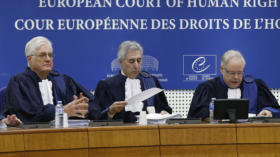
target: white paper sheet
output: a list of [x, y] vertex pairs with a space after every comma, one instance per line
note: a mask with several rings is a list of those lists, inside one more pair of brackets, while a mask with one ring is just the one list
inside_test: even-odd
[[172, 118], [179, 118], [183, 117], [179, 114], [163, 114], [163, 115], [159, 113], [155, 113], [151, 114], [148, 114], [147, 116], [147, 120], [148, 124], [166, 124], [166, 120]]
[[159, 120], [173, 118], [181, 118], [181, 115], [179, 114], [166, 114], [155, 113], [151, 114], [148, 114], [147, 117], [148, 120]]
[[141, 102], [157, 94], [162, 91], [163, 91], [163, 89], [157, 88], [153, 87], [155, 88], [151, 88], [144, 91], [134, 96], [133, 96], [127, 100], [126, 100], [128, 104], [125, 106], [125, 110], [127, 111], [131, 111], [134, 112], [134, 109], [132, 107], [133, 104]]

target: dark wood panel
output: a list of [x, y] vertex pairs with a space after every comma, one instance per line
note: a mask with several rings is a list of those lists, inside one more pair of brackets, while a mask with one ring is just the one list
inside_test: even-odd
[[24, 151], [24, 143], [23, 134], [19, 134], [21, 133], [17, 134], [0, 134], [0, 152], [9, 152]]
[[238, 157], [280, 157], [280, 144], [240, 144], [237, 146], [238, 152]]
[[126, 147], [122, 148], [91, 148], [89, 151], [89, 156], [92, 157], [160, 157], [160, 152], [159, 147]]
[[237, 145], [195, 145], [193, 146], [162, 146], [160, 147], [161, 151], [161, 156], [164, 157], [237, 157], [236, 146]]
[[266, 123], [264, 124], [238, 124], [237, 127], [237, 143], [280, 143], [280, 124], [276, 123]]
[[126, 126], [122, 127], [113, 127], [93, 128], [89, 128], [89, 145], [91, 148], [104, 147], [114, 147], [135, 146], [154, 146], [159, 145], [159, 134], [158, 127], [156, 126]]
[[235, 125], [231, 125], [215, 124], [216, 125], [208, 124], [204, 124], [202, 125], [182, 125], [160, 126], [160, 135], [161, 145], [181, 145], [202, 144], [235, 144], [236, 142], [236, 130]]
[[0, 153], [0, 157], [24, 157], [24, 152], [11, 152], [9, 153]]
[[88, 138], [87, 129], [49, 129], [51, 130], [45, 129], [38, 129], [36, 130], [32, 130], [24, 131], [25, 150], [29, 151], [34, 150], [48, 150], [65, 149], [86, 148], [88, 148]]
[[25, 157], [89, 157], [88, 153], [88, 149], [73, 149], [71, 150], [60, 150], [44, 151], [33, 151], [25, 152]]

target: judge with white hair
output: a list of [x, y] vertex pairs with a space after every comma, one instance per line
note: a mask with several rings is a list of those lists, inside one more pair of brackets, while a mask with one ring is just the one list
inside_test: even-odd
[[25, 53], [28, 65], [24, 72], [17, 74], [11, 78], [5, 92], [5, 95], [3, 107], [3, 114], [8, 117], [2, 120], [9, 125], [18, 125], [23, 122], [24, 123], [48, 122], [55, 119], [55, 107], [58, 101], [62, 101], [64, 107], [64, 111], [67, 113], [68, 117], [87, 118], [88, 114], [88, 104], [93, 103], [93, 95], [86, 89], [70, 77], [53, 70], [53, 60], [54, 56], [52, 44], [46, 37], [38, 36], [33, 38], [26, 44]]
[[201, 118], [206, 121], [209, 117], [209, 105], [212, 98], [220, 99], [235, 98], [242, 98], [249, 99], [249, 113], [254, 114], [258, 116], [273, 117], [280, 117], [279, 105], [276, 99], [267, 86], [261, 79], [255, 79], [251, 76], [247, 75], [244, 75], [244, 70], [246, 62], [244, 58], [240, 52], [235, 50], [229, 50], [222, 55], [220, 69], [221, 75], [213, 79], [207, 81], [201, 84], [196, 88], [191, 104], [190, 109], [188, 113], [188, 118]]

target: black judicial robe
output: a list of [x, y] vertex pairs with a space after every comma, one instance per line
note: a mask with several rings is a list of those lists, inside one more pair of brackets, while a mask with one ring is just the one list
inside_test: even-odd
[[[227, 97], [228, 87], [223, 83], [222, 76], [212, 79], [207, 81], [199, 85], [195, 91], [190, 107], [188, 114], [188, 118], [200, 118], [204, 119], [208, 117], [209, 117], [209, 104], [211, 100], [211, 98], [222, 99], [226, 99]], [[257, 113], [258, 113], [264, 109], [266, 109], [272, 112], [273, 116], [274, 117], [278, 117], [280, 116], [279, 105], [276, 99], [267, 86], [261, 79], [254, 79], [255, 84], [256, 82], [257, 88], [257, 97], [255, 111], [251, 111]], [[243, 85], [244, 79], [243, 80], [240, 87], [241, 91], [242, 99], [243, 97], [243, 93], [244, 89]], [[250, 97], [249, 100], [250, 102]]]
[[55, 114], [55, 106], [57, 101], [61, 101], [65, 105], [72, 101], [73, 101], [73, 94], [79, 97], [79, 93], [82, 92], [84, 96], [89, 97], [89, 106], [93, 101], [93, 95], [86, 89], [73, 80], [72, 78], [66, 75], [62, 75], [55, 71], [51, 71], [47, 79], [52, 82], [52, 88], [54, 100], [53, 99], [54, 104], [50, 104], [44, 105], [38, 83], [42, 81], [38, 75], [29, 68], [28, 67], [25, 71], [14, 76], [10, 80], [6, 92], [5, 98], [3, 106], [3, 114], [7, 116], [8, 115], [15, 114], [23, 123], [30, 122], [46, 122], [54, 120]]
[[[105, 120], [109, 118], [108, 117], [107, 112], [109, 111], [109, 107], [116, 101], [124, 101], [125, 99], [125, 84], [127, 77], [120, 73], [106, 80], [100, 80], [96, 88], [94, 96], [94, 106], [91, 106], [90, 110], [93, 110], [94, 115], [96, 115], [97, 119], [101, 119]], [[147, 106], [151, 105], [152, 107], [152, 104], [155, 108], [156, 113], [160, 113], [163, 110], [168, 111], [166, 112], [172, 113], [172, 109], [169, 106], [165, 95], [164, 92], [160, 92], [160, 93], [147, 100], [143, 102], [144, 104], [143, 110], [146, 110]], [[156, 78], [157, 77], [152, 76], [146, 72], [142, 72], [136, 77], [140, 80], [142, 91], [151, 88], [155, 85], [154, 87], [162, 88], [159, 82]], [[136, 119], [133, 113], [129, 111], [130, 112], [125, 112], [125, 108], [120, 112], [115, 114], [113, 118], [114, 119], [120, 119], [124, 121], [125, 122], [135, 122]], [[142, 81], [146, 78], [151, 79], [150, 84], [154, 84], [145, 89], [144, 81]], [[149, 104], [148, 100], [152, 100], [153, 101]]]

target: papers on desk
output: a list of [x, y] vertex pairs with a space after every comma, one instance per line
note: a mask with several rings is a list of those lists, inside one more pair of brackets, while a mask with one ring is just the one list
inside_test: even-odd
[[0, 129], [6, 129], [7, 127], [7, 126], [4, 122], [0, 122]]
[[142, 110], [142, 108], [136, 108], [138, 107], [133, 105], [136, 104], [145, 100], [157, 94], [162, 91], [163, 91], [163, 89], [157, 88], [151, 88], [149, 89], [148, 89], [140, 93], [135, 95], [136, 96], [133, 96], [127, 100], [125, 101], [128, 103], [125, 107], [125, 111], [138, 112]]
[[147, 117], [148, 124], [166, 124], [166, 120], [172, 118], [181, 118], [181, 115], [179, 114], [163, 114], [163, 115], [159, 113], [151, 113], [153, 114], [148, 114]]
[[79, 120], [75, 120], [71, 119], [73, 120], [68, 120], [68, 125], [69, 127], [74, 126], [89, 126], [90, 120], [83, 119]]
[[248, 117], [251, 118], [252, 117], [256, 117], [257, 115], [252, 113], [248, 113]]
[[[90, 120], [84, 119], [68, 119], [68, 126], [65, 128], [70, 127], [74, 127], [85, 126], [89, 126]], [[54, 120], [50, 122], [51, 127], [52, 126], [55, 126], [55, 121]]]

